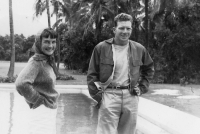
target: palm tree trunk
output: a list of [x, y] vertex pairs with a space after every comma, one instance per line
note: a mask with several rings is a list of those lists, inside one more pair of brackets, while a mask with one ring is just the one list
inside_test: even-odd
[[60, 37], [58, 33], [57, 44], [58, 49], [57, 47], [58, 51], [57, 62], [57, 68], [59, 71], [60, 59]]
[[48, 27], [51, 28], [51, 24], [50, 15], [49, 4], [49, 0], [46, 0], [47, 13], [48, 21]]
[[[60, 34], [58, 34], [57, 43], [57, 48], [58, 52], [57, 57], [57, 69], [59, 73], [60, 58]], [[56, 22], [58, 19], [58, 15], [56, 13]], [[58, 32], [58, 25], [56, 28], [57, 34]]]
[[11, 58], [9, 70], [7, 76], [9, 77], [13, 77], [14, 73], [15, 58], [15, 50], [14, 35], [14, 29], [13, 20], [12, 5], [12, 0], [9, 0], [9, 13], [10, 27], [10, 42], [12, 47], [11, 48]]
[[115, 17], [118, 13], [118, 4], [116, 0], [114, 0], [114, 15]]
[[149, 40], [148, 33], [149, 35], [148, 30], [148, 0], [145, 0], [145, 34], [146, 42], [145, 42], [147, 50], [149, 47]]
[[135, 32], [134, 36], [136, 36], [134, 38], [137, 43], [139, 37], [139, 33], [138, 26], [139, 28], [138, 21], [134, 21], [135, 26], [134, 27], [134, 34]]

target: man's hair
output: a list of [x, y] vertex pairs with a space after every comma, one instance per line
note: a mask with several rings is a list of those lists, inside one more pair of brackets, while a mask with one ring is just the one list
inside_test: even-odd
[[56, 39], [55, 38], [57, 39], [58, 36], [56, 31], [55, 31], [51, 28], [47, 28], [43, 30], [40, 36], [40, 40], [42, 40], [43, 36], [44, 38], [48, 38], [50, 35], [50, 38]]
[[121, 13], [117, 15], [114, 19], [115, 28], [117, 26], [117, 22], [124, 21], [130, 21], [132, 24], [133, 20], [133, 19], [131, 15], [125, 13]]

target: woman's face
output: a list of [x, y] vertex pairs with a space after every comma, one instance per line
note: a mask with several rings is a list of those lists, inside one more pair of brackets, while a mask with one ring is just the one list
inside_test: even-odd
[[42, 52], [47, 55], [52, 55], [54, 52], [56, 48], [56, 39], [54, 38], [50, 38], [50, 36], [47, 38], [43, 37], [42, 40], [42, 41], [41, 45], [42, 43], [41, 48]]

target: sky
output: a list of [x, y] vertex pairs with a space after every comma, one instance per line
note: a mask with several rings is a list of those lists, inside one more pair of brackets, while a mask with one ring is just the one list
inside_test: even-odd
[[[36, 18], [34, 14], [35, 13], [34, 9], [34, 5], [36, 0], [12, 0], [13, 12], [14, 31], [15, 34], [22, 34], [26, 37], [36, 34], [37, 34], [37, 32], [44, 28], [48, 27], [47, 14], [45, 9], [45, 11], [42, 16], [40, 16]], [[9, 16], [9, 0], [1, 0], [0, 9], [0, 36], [5, 36], [6, 34], [10, 35]], [[55, 16], [51, 18], [51, 24], [52, 26], [55, 22]]]

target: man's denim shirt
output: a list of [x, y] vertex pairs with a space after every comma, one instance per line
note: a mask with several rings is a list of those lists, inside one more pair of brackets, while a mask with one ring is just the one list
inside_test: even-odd
[[[101, 42], [95, 47], [93, 53], [91, 57], [87, 76], [87, 80], [89, 92], [92, 98], [96, 100], [98, 103], [101, 99], [101, 94], [98, 94], [99, 90], [97, 88], [94, 83], [95, 82], [99, 81], [103, 83], [107, 81], [113, 71], [113, 67], [114, 65], [112, 48], [113, 38], [110, 39], [102, 42]], [[129, 43], [128, 57], [129, 61], [129, 71], [130, 85], [130, 89], [136, 87], [134, 86], [138, 86], [140, 89], [142, 94], [146, 93], [148, 91], [149, 87], [149, 80], [153, 77], [154, 73], [154, 68], [153, 61], [150, 56], [145, 47], [138, 43], [130, 40]]]

